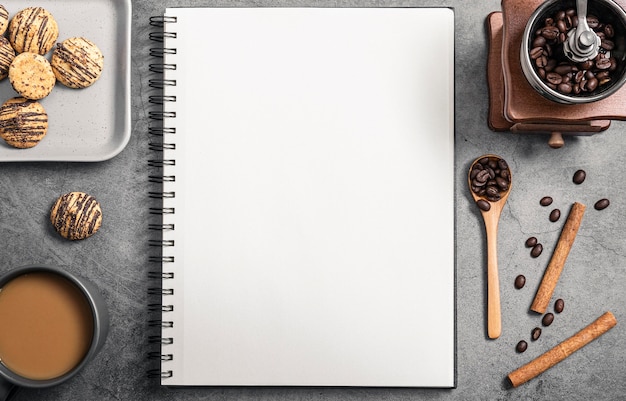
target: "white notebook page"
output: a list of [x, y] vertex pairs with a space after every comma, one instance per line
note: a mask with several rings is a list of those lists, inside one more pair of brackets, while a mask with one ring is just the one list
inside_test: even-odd
[[176, 191], [176, 197], [163, 202], [177, 212], [164, 220], [176, 225], [164, 238], [175, 240], [174, 263], [164, 264], [164, 270], [175, 272], [175, 279], [162, 283], [175, 291], [163, 300], [175, 309], [162, 317], [175, 323], [162, 334], [175, 341], [162, 349], [174, 358], [161, 364], [173, 376], [161, 380], [164, 385], [406, 386], [454, 387], [454, 72], [454, 15], [449, 8], [168, 8], [166, 15], [178, 18], [164, 30], [178, 33], [175, 39], [168, 39], [164, 47], [178, 49], [164, 61], [178, 66], [164, 76], [178, 81], [164, 93], [176, 96], [176, 102], [165, 107], [177, 114], [164, 125], [176, 125], [177, 133], [165, 139], [176, 143], [176, 150], [166, 150], [164, 159], [175, 159], [177, 165], [165, 168], [165, 175], [176, 175], [176, 182], [165, 184], [164, 191]]

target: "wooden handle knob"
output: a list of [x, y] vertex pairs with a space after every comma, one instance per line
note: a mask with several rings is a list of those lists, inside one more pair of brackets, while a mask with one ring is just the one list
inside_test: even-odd
[[561, 132], [552, 132], [550, 137], [548, 141], [548, 145], [552, 148], [556, 149], [561, 148], [564, 144], [564, 140]]

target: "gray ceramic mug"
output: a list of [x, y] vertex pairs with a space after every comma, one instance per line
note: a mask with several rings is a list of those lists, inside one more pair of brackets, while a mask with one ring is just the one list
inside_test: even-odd
[[31, 273], [45, 272], [55, 274], [69, 281], [81, 292], [90, 308], [93, 319], [93, 333], [90, 344], [83, 358], [70, 370], [66, 373], [50, 379], [38, 380], [27, 378], [12, 371], [0, 362], [0, 401], [7, 401], [14, 395], [19, 388], [42, 388], [54, 386], [66, 381], [79, 372], [101, 349], [105, 342], [109, 327], [109, 320], [107, 306], [98, 289], [94, 284], [84, 278], [78, 277], [57, 267], [36, 265], [22, 267], [12, 270], [0, 277], [0, 290], [12, 280], [20, 276]]

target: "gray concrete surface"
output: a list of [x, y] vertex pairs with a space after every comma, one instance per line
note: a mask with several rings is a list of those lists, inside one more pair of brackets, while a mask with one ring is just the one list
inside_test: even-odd
[[[546, 137], [491, 132], [487, 125], [488, 102], [486, 76], [487, 39], [484, 21], [489, 12], [501, 9], [498, 0], [330, 1], [167, 1], [133, 0], [132, 63], [132, 138], [123, 152], [111, 160], [98, 163], [4, 163], [0, 165], [0, 270], [31, 263], [53, 263], [87, 276], [99, 285], [110, 307], [112, 324], [109, 338], [101, 353], [84, 371], [65, 384], [49, 389], [20, 391], [15, 400], [307, 400], [626, 400], [626, 339], [623, 322], [626, 317], [626, 230], [625, 123], [614, 122], [608, 131], [592, 136], [567, 139], [564, 149], [549, 149]], [[162, 13], [166, 5], [216, 5], [263, 6], [267, 5], [364, 6], [452, 5], [456, 10], [456, 115], [457, 389], [304, 388], [163, 388], [145, 373], [158, 365], [146, 355], [157, 348], [147, 340], [154, 334], [147, 321], [155, 317], [148, 311], [149, 265], [148, 207], [154, 203], [146, 196], [153, 187], [148, 182], [148, 95], [150, 32], [148, 17]], [[499, 235], [499, 256], [502, 293], [503, 331], [501, 339], [486, 339], [486, 245], [481, 218], [470, 197], [465, 180], [467, 168], [474, 158], [485, 153], [498, 153], [510, 163], [515, 187], [503, 212]], [[527, 312], [571, 204], [576, 201], [587, 204], [587, 211], [554, 297], [564, 298], [567, 307], [535, 343], [529, 340], [531, 330], [540, 324], [540, 316]], [[97, 239], [72, 244], [57, 237], [47, 221], [48, 211], [55, 197], [72, 189], [93, 193], [101, 202], [107, 219]], [[544, 374], [519, 388], [511, 389], [504, 380], [508, 373], [571, 335], [609, 309], [618, 319], [617, 327]], [[540, 197], [551, 195], [564, 214], [556, 224], [548, 221], [549, 209], [539, 206]], [[530, 236], [536, 236], [544, 246], [543, 255], [533, 260], [523, 242]], [[580, 168], [587, 171], [587, 180], [579, 187], [572, 183], [573, 172]], [[592, 208], [596, 199], [609, 198], [612, 205], [600, 213]], [[514, 289], [513, 282], [518, 273], [527, 276], [527, 284], [522, 290]], [[522, 354], [515, 353], [515, 344], [522, 339], [529, 341], [528, 351]]]

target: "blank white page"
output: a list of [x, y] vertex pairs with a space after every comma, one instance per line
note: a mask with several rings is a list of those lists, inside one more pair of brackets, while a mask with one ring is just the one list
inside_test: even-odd
[[169, 8], [165, 15], [178, 17], [164, 29], [177, 35], [165, 41], [165, 47], [177, 49], [164, 62], [178, 66], [164, 76], [177, 82], [164, 92], [177, 98], [165, 107], [177, 114], [164, 125], [176, 125], [177, 133], [165, 138], [177, 147], [164, 152], [164, 159], [176, 159], [176, 166], [166, 166], [164, 174], [176, 176], [176, 182], [166, 182], [163, 190], [176, 192], [175, 199], [165, 199], [164, 206], [175, 208], [175, 214], [164, 218], [176, 226], [163, 237], [176, 241], [173, 249], [163, 249], [176, 258], [163, 268], [176, 274], [163, 285], [175, 289], [163, 302], [174, 307], [162, 317], [175, 327], [163, 329], [163, 336], [174, 340], [162, 352], [174, 356], [161, 364], [172, 376], [161, 380], [166, 385], [412, 386], [449, 387], [455, 386], [454, 301], [454, 13], [449, 8]]

